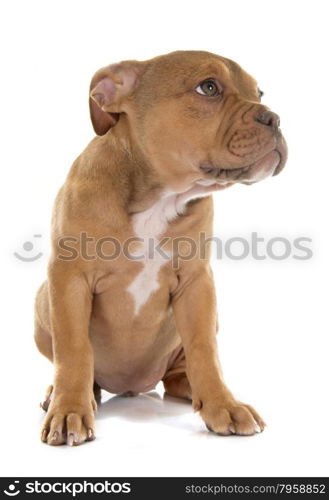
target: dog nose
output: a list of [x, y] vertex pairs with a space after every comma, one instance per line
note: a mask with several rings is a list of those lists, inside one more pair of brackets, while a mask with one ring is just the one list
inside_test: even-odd
[[276, 129], [279, 128], [280, 124], [280, 117], [275, 113], [271, 111], [267, 110], [263, 111], [261, 111], [256, 117], [256, 121], [264, 125], [269, 126]]

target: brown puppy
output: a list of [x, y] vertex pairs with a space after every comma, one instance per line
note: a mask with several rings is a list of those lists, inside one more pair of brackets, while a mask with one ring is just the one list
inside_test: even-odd
[[36, 299], [36, 342], [39, 350], [55, 364], [55, 379], [43, 405], [47, 412], [42, 431], [42, 440], [53, 445], [64, 443], [75, 445], [94, 438], [95, 385], [111, 392], [132, 394], [151, 390], [162, 379], [168, 395], [192, 399], [194, 410], [199, 410], [208, 428], [222, 435], [236, 434], [249, 435], [263, 429], [264, 423], [253, 408], [236, 400], [224, 384], [217, 355], [216, 334], [216, 301], [209, 261], [209, 247], [204, 240], [212, 235], [212, 192], [239, 182], [249, 184], [278, 173], [286, 162], [286, 145], [279, 129], [279, 117], [261, 104], [256, 81], [232, 61], [210, 53], [180, 51], [143, 62], [128, 61], [102, 68], [92, 79], [90, 91], [90, 110], [93, 125], [97, 135], [74, 163], [56, 200], [52, 226], [52, 250], [47, 281], [41, 286]]

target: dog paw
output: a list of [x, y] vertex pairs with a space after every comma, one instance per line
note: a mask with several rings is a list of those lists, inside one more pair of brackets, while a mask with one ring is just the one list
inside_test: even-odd
[[250, 436], [263, 431], [266, 425], [265, 423], [254, 409], [252, 406], [236, 401], [223, 402], [211, 401], [211, 402], [203, 404], [200, 413], [209, 431], [225, 436], [232, 435]]
[[67, 444], [70, 446], [77, 446], [87, 441], [91, 441], [95, 439], [95, 431], [94, 414], [95, 406], [93, 400], [89, 404], [85, 404], [80, 401], [76, 402], [72, 401], [66, 404], [56, 402], [53, 398], [48, 408], [47, 414], [44, 420], [41, 432], [41, 440], [45, 443], [56, 446], [56, 445]]

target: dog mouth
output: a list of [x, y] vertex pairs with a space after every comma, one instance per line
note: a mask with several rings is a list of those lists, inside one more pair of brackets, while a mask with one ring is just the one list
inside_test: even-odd
[[275, 148], [268, 152], [258, 160], [246, 166], [234, 168], [223, 168], [211, 165], [203, 165], [199, 168], [207, 177], [205, 181], [200, 181], [204, 185], [209, 185], [209, 183], [224, 184], [235, 183], [252, 184], [268, 177], [278, 175], [284, 167], [287, 159], [287, 145], [282, 135], [280, 134], [276, 142]]
[[285, 165], [288, 157], [288, 150], [287, 143], [281, 133], [278, 139], [276, 149], [275, 149], [279, 155], [280, 159], [279, 163], [274, 172], [272, 175], [275, 176], [279, 174], [281, 172]]
[[[219, 183], [223, 183], [236, 182], [242, 175], [247, 174], [252, 165], [244, 167], [236, 168], [228, 168], [230, 169], [217, 167], [206, 165], [208, 166], [200, 166], [201, 171], [206, 174], [208, 178], [211, 177], [208, 182], [211, 183], [215, 182]], [[207, 184], [207, 180], [205, 180], [204, 184]]]

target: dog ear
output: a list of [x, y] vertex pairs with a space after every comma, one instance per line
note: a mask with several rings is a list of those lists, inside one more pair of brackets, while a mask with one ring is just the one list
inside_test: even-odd
[[96, 72], [91, 81], [89, 97], [90, 117], [96, 134], [103, 135], [112, 127], [117, 123], [120, 113], [124, 111], [124, 101], [127, 96], [131, 95], [136, 87], [141, 70], [142, 64], [136, 61], [125, 61], [119, 64], [115, 64], [102, 68]]

